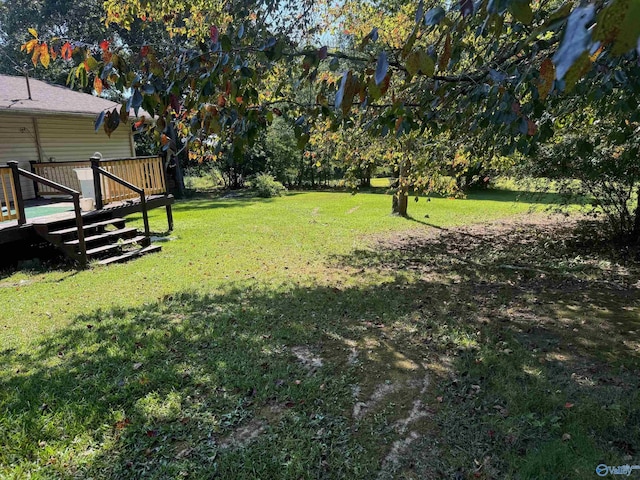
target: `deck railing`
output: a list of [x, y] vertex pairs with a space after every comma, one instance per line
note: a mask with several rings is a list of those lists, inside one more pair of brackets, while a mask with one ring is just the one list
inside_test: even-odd
[[19, 219], [19, 212], [15, 182], [11, 168], [8, 166], [0, 166], [0, 222], [16, 219]]
[[15, 191], [17, 202], [18, 224], [23, 226], [26, 222], [26, 218], [20, 183], [20, 177], [22, 176], [38, 184], [60, 192], [71, 197], [74, 205], [74, 211], [78, 238], [79, 254], [79, 261], [82, 268], [86, 268], [87, 264], [87, 259], [85, 238], [80, 203], [80, 192], [43, 177], [31, 172], [19, 168], [17, 161], [10, 161], [7, 166], [10, 169], [14, 185], [16, 186]]
[[[77, 191], [81, 190], [80, 183], [74, 169], [90, 167], [90, 162], [88, 161], [63, 162], [41, 163], [32, 163], [32, 171], [39, 176], [46, 178], [52, 181], [70, 188]], [[38, 195], [45, 196], [57, 196], [66, 194], [45, 185], [38, 184]]]
[[[144, 191], [146, 195], [161, 194], [166, 192], [165, 176], [161, 157], [137, 157], [139, 158], [119, 159], [102, 159], [99, 163], [100, 167], [106, 171], [126, 181]], [[102, 176], [101, 181], [103, 204], [131, 199], [138, 198], [138, 193], [118, 182], [104, 176]]]
[[[99, 166], [108, 172], [143, 190], [146, 195], [161, 194], [166, 193], [166, 185], [164, 171], [161, 157], [153, 156], [151, 157], [144, 157], [117, 159], [100, 159]], [[72, 162], [32, 163], [33, 173], [73, 189], [80, 191], [81, 187], [74, 169], [91, 167], [91, 161]], [[100, 176], [103, 205], [110, 203], [131, 199], [138, 198], [138, 193], [105, 176]], [[59, 191], [44, 186], [39, 188], [38, 194], [44, 196], [52, 196], [61, 195]]]

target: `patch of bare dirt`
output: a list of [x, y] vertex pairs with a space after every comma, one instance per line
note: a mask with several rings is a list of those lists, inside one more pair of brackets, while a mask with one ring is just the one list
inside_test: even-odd
[[221, 440], [219, 445], [221, 449], [237, 448], [244, 447], [259, 437], [266, 429], [266, 425], [262, 420], [254, 419], [247, 424], [235, 430], [226, 437]]
[[323, 359], [318, 355], [314, 353], [306, 346], [293, 346], [290, 350], [296, 357], [301, 364], [311, 372], [312, 372], [323, 366]]

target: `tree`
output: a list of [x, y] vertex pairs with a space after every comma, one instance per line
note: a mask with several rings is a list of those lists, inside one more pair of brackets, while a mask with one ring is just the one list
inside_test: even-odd
[[[151, 25], [161, 24], [176, 45], [160, 48], [152, 42], [127, 58], [116, 43], [96, 45], [73, 44], [73, 53], [80, 63], [74, 74], [83, 86], [89, 81], [132, 93], [127, 103], [157, 115], [159, 133], [171, 122], [187, 141], [201, 141], [213, 133], [233, 152], [250, 147], [285, 104], [300, 147], [305, 148], [316, 121], [330, 121], [332, 130], [351, 125], [354, 117], [366, 112], [365, 129], [373, 135], [413, 143], [413, 131], [436, 139], [443, 132], [463, 129], [475, 143], [493, 145], [497, 155], [528, 154], [536, 143], [549, 140], [555, 130], [548, 113], [550, 105], [578, 86], [590, 95], [598, 89], [601, 70], [618, 71], [621, 64], [637, 62], [636, 44], [640, 33], [640, 0], [613, 0], [605, 5], [543, 2], [530, 3], [525, 0], [464, 0], [444, 5], [428, 4], [348, 2], [332, 20], [334, 26], [342, 20], [358, 51], [348, 53], [313, 44], [323, 37], [311, 2], [239, 1], [223, 3], [200, 0], [177, 3], [166, 0], [149, 3], [136, 0], [106, 1], [106, 21], [128, 29], [137, 21]], [[51, 51], [64, 55], [64, 41], [37, 37], [24, 44], [28, 53]], [[116, 128], [118, 111], [97, 118], [96, 127]], [[313, 85], [315, 98], [302, 102], [297, 95], [303, 85]], [[374, 17], [376, 24], [361, 20], [367, 11], [381, 5], [384, 15]], [[400, 185], [404, 190], [409, 169], [403, 164]]]
[[637, 110], [640, 100], [640, 68], [637, 63], [620, 59], [617, 70], [603, 69], [598, 70], [598, 87], [588, 92], [580, 84], [573, 94], [564, 98], [563, 102], [555, 102], [550, 114], [555, 134], [549, 141], [540, 145], [531, 159], [520, 166], [520, 170], [527, 175], [550, 177], [558, 182], [562, 192], [590, 197], [594, 214], [604, 214], [615, 237], [627, 243], [640, 241], [640, 192], [637, 185], [640, 180], [640, 167], [638, 160], [640, 145], [638, 134], [640, 127], [640, 114]]

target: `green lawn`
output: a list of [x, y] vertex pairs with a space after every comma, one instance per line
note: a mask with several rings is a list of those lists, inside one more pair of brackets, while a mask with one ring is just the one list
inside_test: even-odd
[[[586, 253], [578, 258], [561, 224], [526, 227], [512, 221], [515, 215], [550, 206], [553, 196], [529, 197], [507, 191], [489, 191], [462, 200], [438, 199], [410, 204], [410, 219], [389, 216], [390, 198], [384, 194], [292, 193], [279, 199], [201, 198], [175, 204], [175, 231], [166, 235], [162, 252], [125, 264], [80, 271], [6, 272], [0, 277], [0, 478], [422, 478], [592, 478], [597, 464], [639, 463], [640, 419], [637, 390], [640, 347], [633, 333], [640, 328], [635, 269]], [[164, 235], [165, 221], [159, 209], [151, 216], [152, 228]], [[502, 218], [507, 224], [483, 225]]]

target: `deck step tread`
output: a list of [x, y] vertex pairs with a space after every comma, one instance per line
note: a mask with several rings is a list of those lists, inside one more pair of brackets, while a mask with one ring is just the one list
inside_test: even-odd
[[86, 254], [89, 256], [95, 255], [107, 252], [118, 248], [124, 246], [131, 245], [135, 243], [143, 243], [147, 237], [143, 235], [140, 235], [135, 237], [114, 243], [112, 243], [87, 250]]
[[[85, 243], [87, 243], [114, 238], [131, 234], [132, 233], [137, 232], [137, 228], [129, 227], [106, 232], [96, 235], [85, 237]], [[75, 239], [65, 242], [64, 241], [64, 245], [75, 246], [79, 245], [79, 239]]]
[[[83, 225], [83, 229], [86, 230], [114, 224], [123, 223], [126, 221], [121, 218], [114, 218], [106, 220], [89, 224]], [[77, 226], [67, 228], [53, 231], [49, 232], [50, 235], [63, 235], [71, 233], [77, 232]]]
[[162, 247], [158, 245], [151, 245], [141, 249], [128, 252], [117, 256], [106, 258], [97, 262], [102, 265], [107, 265], [113, 263], [121, 262], [135, 257], [158, 251], [160, 251]]

